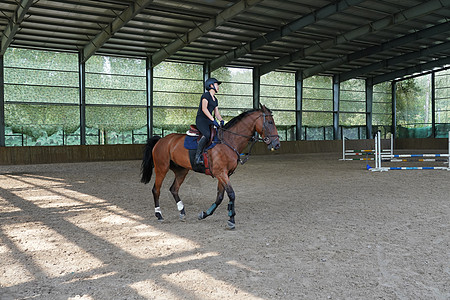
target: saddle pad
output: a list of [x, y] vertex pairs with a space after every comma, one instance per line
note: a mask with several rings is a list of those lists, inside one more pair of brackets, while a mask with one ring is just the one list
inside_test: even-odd
[[[192, 136], [186, 135], [184, 142], [184, 147], [189, 150], [196, 150], [198, 146], [198, 136]], [[217, 136], [216, 135], [213, 141], [205, 150], [205, 151], [210, 149], [214, 147], [219, 141]]]

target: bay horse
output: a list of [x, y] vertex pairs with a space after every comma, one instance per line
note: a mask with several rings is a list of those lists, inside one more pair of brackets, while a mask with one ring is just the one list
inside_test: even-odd
[[[280, 148], [279, 136], [273, 118], [272, 112], [265, 105], [260, 105], [260, 108], [247, 111], [230, 120], [224, 127], [218, 129], [220, 143], [207, 151], [211, 175], [218, 180], [216, 200], [207, 211], [203, 211], [199, 214], [198, 219], [204, 219], [213, 214], [224, 198], [225, 190], [229, 198], [228, 211], [229, 219], [227, 223], [229, 229], [235, 229], [235, 194], [229, 178], [236, 168], [240, 160], [240, 154], [257, 132], [262, 138], [257, 139], [264, 142], [270, 150], [276, 150]], [[184, 205], [178, 194], [180, 187], [188, 173], [192, 168], [188, 150], [184, 146], [185, 134], [172, 133], [162, 138], [154, 136], [148, 140], [144, 150], [144, 156], [141, 168], [141, 182], [145, 184], [150, 183], [153, 167], [155, 171], [155, 181], [152, 191], [155, 207], [155, 215], [159, 221], [164, 221], [159, 203], [161, 185], [169, 169], [174, 172], [175, 178], [169, 190], [174, 198], [180, 213], [180, 220], [185, 220], [185, 210]]]

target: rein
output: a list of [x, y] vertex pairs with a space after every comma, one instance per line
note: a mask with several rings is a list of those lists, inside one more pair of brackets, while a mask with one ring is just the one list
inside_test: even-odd
[[[267, 144], [268, 146], [270, 143], [270, 137], [275, 137], [279, 138], [279, 135], [265, 135], [265, 132], [267, 127], [266, 122], [266, 113], [262, 113], [258, 118], [263, 117], [263, 134], [266, 136], [263, 138], [259, 137], [257, 132], [256, 132], [252, 135], [246, 135], [234, 132], [230, 130], [226, 129], [222, 127], [219, 128], [219, 137], [220, 143], [221, 143], [227, 146], [233, 150], [237, 155], [238, 156], [238, 160], [240, 163], [242, 165], [247, 162], [251, 153], [251, 151], [256, 142], [261, 141]], [[249, 152], [245, 154], [244, 158], [242, 160], [240, 153], [232, 146], [223, 139], [223, 133], [224, 131], [232, 134], [238, 136], [244, 137], [252, 141], [249, 150]], [[267, 115], [268, 116], [273, 116], [271, 115]]]

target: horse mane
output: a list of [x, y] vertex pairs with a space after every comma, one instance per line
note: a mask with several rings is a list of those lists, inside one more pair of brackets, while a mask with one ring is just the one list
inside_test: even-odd
[[[245, 111], [237, 116], [233, 118], [223, 126], [225, 127], [223, 128], [227, 129], [231, 128], [244, 118], [252, 113], [253, 113], [257, 111], [263, 111], [263, 109], [250, 109], [252, 110]], [[266, 110], [270, 113], [272, 113], [270, 109], [266, 108]]]

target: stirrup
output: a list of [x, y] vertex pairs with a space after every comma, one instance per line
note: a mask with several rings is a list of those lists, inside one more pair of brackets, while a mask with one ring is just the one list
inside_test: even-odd
[[200, 165], [198, 164], [204, 165], [203, 154], [204, 153], [201, 153], [198, 158], [195, 159], [195, 164]]

